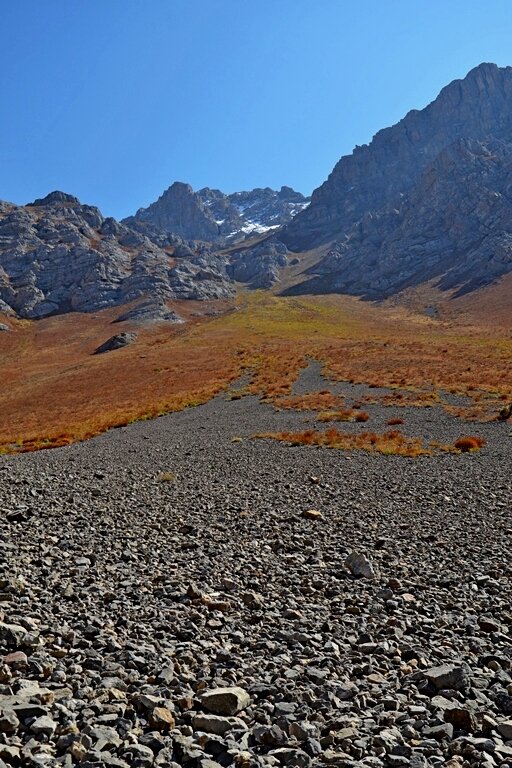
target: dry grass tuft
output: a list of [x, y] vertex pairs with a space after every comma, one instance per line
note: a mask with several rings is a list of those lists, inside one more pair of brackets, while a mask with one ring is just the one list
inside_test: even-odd
[[496, 418], [497, 421], [506, 421], [512, 418], [512, 403], [510, 403], [501, 408]]
[[339, 411], [324, 411], [318, 415], [317, 420], [323, 423], [336, 421], [341, 422], [358, 422], [363, 423], [369, 420], [369, 414], [363, 411], [352, 409], [346, 409]]
[[271, 439], [287, 443], [292, 446], [308, 446], [329, 448], [345, 450], [361, 450], [378, 453], [385, 455], [394, 455], [412, 458], [423, 456], [432, 456], [439, 452], [454, 453], [474, 452], [480, 450], [486, 443], [484, 438], [473, 436], [460, 438], [452, 445], [446, 445], [435, 442], [424, 445], [420, 438], [411, 438], [404, 435], [398, 430], [389, 430], [381, 434], [365, 431], [358, 434], [344, 433], [332, 427], [324, 432], [311, 429], [300, 432], [284, 432], [259, 434], [253, 437], [261, 439]]
[[465, 436], [458, 439], [454, 442], [454, 447], [457, 451], [465, 453], [468, 452], [474, 452], [480, 450], [486, 444], [486, 440], [483, 438], [475, 436]]
[[288, 443], [293, 446], [312, 446], [346, 450], [352, 450], [356, 449], [379, 453], [385, 455], [396, 455], [414, 458], [432, 454], [432, 449], [423, 445], [419, 438], [410, 438], [395, 430], [388, 431], [382, 434], [371, 432], [363, 432], [359, 434], [344, 433], [333, 427], [323, 432], [310, 429], [302, 432], [286, 432], [258, 434], [254, 437], [262, 439], [272, 439]]
[[175, 472], [170, 471], [166, 471], [158, 474], [156, 478], [157, 482], [164, 483], [172, 483], [176, 482], [177, 476]]

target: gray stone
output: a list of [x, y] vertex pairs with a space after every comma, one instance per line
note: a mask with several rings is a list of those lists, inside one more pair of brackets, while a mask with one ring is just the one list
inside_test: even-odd
[[247, 727], [244, 721], [236, 717], [226, 717], [210, 714], [198, 714], [193, 716], [192, 723], [194, 730], [221, 735], [221, 736], [232, 730], [246, 730]]
[[95, 350], [95, 354], [100, 354], [119, 349], [134, 343], [137, 338], [137, 334], [132, 332], [125, 332], [114, 335], [102, 344]]
[[431, 668], [425, 671], [425, 677], [434, 685], [437, 690], [448, 689], [460, 689], [465, 687], [468, 682], [468, 677], [463, 667], [452, 664], [446, 664]]
[[345, 565], [352, 575], [371, 579], [375, 578], [375, 572], [371, 563], [364, 553], [351, 552], [347, 557], [345, 561]]
[[249, 706], [251, 700], [249, 694], [243, 689], [239, 687], [233, 687], [229, 688], [218, 688], [205, 691], [201, 696], [201, 703], [206, 709], [215, 714], [229, 716], [234, 715]]
[[507, 720], [501, 722], [497, 724], [497, 729], [501, 736], [506, 740], [512, 740], [512, 720]]
[[6, 710], [2, 712], [0, 710], [0, 733], [9, 734], [15, 733], [19, 726], [20, 722], [18, 718], [15, 713], [9, 710]]
[[50, 717], [46, 715], [37, 717], [30, 725], [30, 730], [37, 735], [44, 735], [50, 737], [53, 735], [57, 727], [57, 723]]

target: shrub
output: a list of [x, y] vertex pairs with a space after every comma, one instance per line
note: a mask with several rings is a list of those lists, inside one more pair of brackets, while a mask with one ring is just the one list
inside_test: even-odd
[[454, 444], [455, 449], [463, 453], [468, 452], [474, 452], [480, 450], [486, 443], [485, 439], [480, 437], [474, 436], [465, 436], [456, 440]]
[[342, 421], [349, 422], [365, 422], [369, 419], [369, 415], [365, 412], [360, 412], [353, 409], [346, 409], [339, 411], [323, 411], [318, 415], [317, 420], [321, 422], [337, 421], [342, 422]]
[[502, 408], [499, 412], [497, 419], [499, 421], [505, 421], [511, 418], [512, 416], [512, 403], [510, 403]]
[[400, 418], [391, 418], [387, 421], [387, 425], [390, 426], [400, 425], [404, 423], [404, 420]]
[[166, 472], [162, 472], [158, 474], [156, 478], [158, 482], [172, 482], [172, 483], [176, 481], [176, 473], [168, 471]]

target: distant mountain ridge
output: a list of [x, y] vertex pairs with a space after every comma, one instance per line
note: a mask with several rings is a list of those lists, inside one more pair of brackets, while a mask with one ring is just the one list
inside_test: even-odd
[[123, 220], [126, 224], [142, 223], [149, 224], [165, 231], [177, 234], [188, 239], [202, 239], [216, 243], [231, 243], [250, 235], [260, 235], [277, 229], [291, 221], [294, 216], [307, 207], [310, 199], [288, 187], [284, 186], [278, 191], [267, 188], [258, 188], [250, 191], [226, 194], [216, 189], [204, 188], [195, 192], [190, 185], [182, 182], [174, 182], [156, 201], [146, 208], [139, 209], [136, 214]]
[[[211, 300], [232, 298], [239, 283], [253, 288], [271, 288], [285, 278], [283, 294], [341, 292], [378, 300], [428, 282], [459, 295], [487, 285], [512, 271], [512, 69], [484, 63], [450, 84], [423, 110], [409, 112], [398, 124], [377, 133], [371, 143], [340, 159], [327, 180], [313, 194], [311, 200], [288, 187], [227, 194], [207, 187], [196, 192], [187, 184], [176, 182], [154, 203], [120, 223], [65, 192], [54, 192], [23, 207], [0, 201], [0, 311], [32, 319], [72, 311], [88, 312], [128, 304], [121, 317], [137, 321], [178, 320], [167, 304], [178, 299]], [[307, 253], [307, 269], [293, 251]]]

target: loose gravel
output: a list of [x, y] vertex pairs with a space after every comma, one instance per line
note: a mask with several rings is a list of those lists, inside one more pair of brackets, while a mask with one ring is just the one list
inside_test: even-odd
[[[117, 430], [68, 448], [0, 459], [0, 766], [185, 766], [193, 768], [272, 766], [340, 766], [344, 768], [512, 767], [512, 442], [510, 424], [466, 425], [435, 408], [397, 408], [407, 434], [446, 442], [475, 431], [488, 441], [480, 453], [411, 459], [299, 447], [250, 438], [256, 432], [303, 429], [314, 424], [314, 413], [275, 410], [251, 397], [228, 402], [223, 396], [203, 406]], [[395, 410], [370, 405], [371, 422], [345, 428], [379, 430]], [[316, 388], [315, 372], [306, 371], [298, 388]]]

